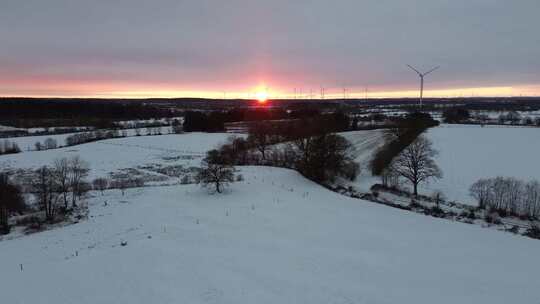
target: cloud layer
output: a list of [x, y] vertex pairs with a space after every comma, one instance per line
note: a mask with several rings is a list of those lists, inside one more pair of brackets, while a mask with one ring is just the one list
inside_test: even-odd
[[368, 0], [312, 1], [202, 0], [195, 1], [161, 0], [104, 0], [86, 1], [64, 0], [1, 0], [0, 8], [0, 95], [20, 94], [38, 92], [61, 95], [84, 95], [118, 91], [143, 90], [243, 92], [263, 83], [285, 93], [296, 87], [305, 91], [319, 87], [360, 89], [368, 86], [374, 90], [408, 90], [416, 87], [416, 80], [405, 65], [410, 63], [424, 70], [439, 64], [442, 68], [429, 79], [429, 87], [440, 89], [498, 86], [540, 85], [540, 19], [536, 17], [540, 7], [538, 0], [505, 1], [501, 0]]

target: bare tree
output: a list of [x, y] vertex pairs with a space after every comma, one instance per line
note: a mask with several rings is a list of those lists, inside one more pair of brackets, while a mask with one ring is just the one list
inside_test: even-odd
[[469, 190], [470, 195], [476, 199], [478, 203], [480, 209], [485, 209], [487, 205], [492, 199], [492, 193], [491, 191], [492, 183], [490, 180], [486, 179], [480, 179], [471, 186]]
[[3, 142], [0, 142], [0, 154], [7, 154], [18, 153], [21, 151], [17, 143], [15, 142], [11, 142], [7, 140], [3, 140]]
[[525, 211], [531, 216], [535, 217], [540, 215], [540, 183], [536, 180], [528, 182], [525, 186], [525, 196], [524, 200], [525, 202], [524, 207]]
[[109, 180], [105, 178], [97, 178], [93, 180], [93, 186], [95, 190], [99, 190], [103, 196], [104, 189], [105, 190], [108, 188], [109, 184]]
[[127, 177], [116, 177], [118, 178], [114, 178], [110, 183], [110, 187], [113, 188], [115, 188], [120, 190], [122, 194], [123, 197], [125, 194], [126, 189], [129, 188], [131, 183], [129, 178]]
[[53, 171], [54, 177], [58, 185], [58, 189], [63, 199], [65, 211], [69, 208], [68, 204], [68, 195], [71, 189], [71, 174], [70, 161], [66, 158], [59, 158], [54, 161], [54, 167]]
[[497, 211], [500, 215], [504, 216], [508, 214], [513, 215], [535, 217], [540, 216], [540, 183], [535, 180], [527, 182], [513, 178], [503, 177], [500, 176], [495, 178], [481, 179], [474, 183], [470, 188], [470, 193], [478, 202], [479, 208]]
[[43, 166], [35, 172], [34, 191], [37, 195], [38, 201], [40, 208], [45, 212], [46, 220], [53, 222], [58, 209], [58, 198], [59, 200], [58, 186], [53, 175], [53, 170], [46, 166]]
[[393, 166], [393, 163], [392, 163], [384, 169], [381, 174], [381, 179], [383, 186], [388, 187], [398, 187], [399, 185], [399, 174], [398, 174]]
[[197, 175], [196, 179], [203, 187], [207, 187], [211, 185], [214, 187], [216, 192], [221, 193], [224, 187], [234, 180], [234, 167], [231, 165], [223, 161], [222, 157], [219, 155], [219, 151], [215, 150], [208, 151], [207, 157], [203, 161], [202, 167]]
[[266, 159], [266, 153], [270, 146], [274, 143], [273, 136], [272, 128], [271, 124], [262, 122], [254, 124], [250, 127], [249, 132], [248, 142], [254, 147], [261, 153], [262, 159], [264, 162]]
[[45, 149], [56, 149], [57, 147], [57, 141], [54, 139], [49, 137], [49, 138], [46, 139], [44, 143]]
[[89, 166], [87, 162], [83, 160], [78, 156], [75, 156], [69, 160], [69, 164], [70, 170], [69, 174], [70, 176], [70, 187], [72, 194], [72, 208], [76, 207], [76, 198], [80, 196], [83, 191], [84, 180], [88, 175], [89, 170]]
[[437, 207], [440, 207], [440, 203], [443, 202], [444, 202], [445, 198], [444, 193], [442, 191], [438, 190], [432, 194], [432, 199], [434, 200]]
[[43, 150], [43, 146], [41, 142], [38, 141], [34, 144], [35, 146], [36, 151], [40, 151]]
[[413, 191], [414, 195], [418, 195], [418, 185], [432, 178], [442, 178], [442, 172], [436, 164], [433, 158], [439, 153], [432, 147], [431, 141], [424, 136], [420, 136], [400, 153], [393, 161], [393, 167], [399, 175], [409, 181], [413, 186]]
[[10, 229], [9, 222], [9, 218], [10, 212], [17, 211], [22, 211], [25, 209], [25, 205], [23, 197], [21, 193], [20, 187], [11, 183], [10, 182], [7, 174], [3, 173], [0, 173], [0, 234], [5, 233], [9, 233]]

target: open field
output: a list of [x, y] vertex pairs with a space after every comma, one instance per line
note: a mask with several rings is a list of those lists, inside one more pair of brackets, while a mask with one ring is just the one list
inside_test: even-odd
[[423, 187], [422, 191], [430, 193], [435, 190], [442, 190], [448, 199], [475, 205], [474, 199], [470, 197], [468, 189], [477, 179], [500, 176], [513, 177], [526, 180], [531, 179], [540, 179], [540, 170], [538, 158], [540, 154], [540, 129], [536, 128], [510, 127], [484, 127], [468, 125], [443, 125], [436, 128], [429, 129], [426, 136], [433, 141], [435, 148], [439, 150], [439, 154], [436, 158], [437, 163], [443, 171], [444, 177], [440, 180], [432, 182], [428, 185]]
[[380, 178], [372, 175], [369, 166], [371, 160], [374, 154], [384, 143], [384, 129], [377, 129], [379, 130], [360, 131], [344, 132], [340, 134], [352, 143], [355, 148], [355, 161], [360, 165], [361, 169], [360, 175], [357, 178], [352, 184], [356, 189], [362, 192], [369, 192], [372, 185], [376, 183], [380, 183]]
[[199, 165], [206, 152], [224, 142], [232, 134], [218, 133], [191, 133], [187, 134], [178, 134], [121, 138], [104, 140], [75, 146], [43, 151], [36, 151], [0, 156], [0, 166], [5, 169], [35, 169], [44, 165], [51, 165], [56, 158], [78, 155], [90, 164], [90, 179], [106, 176], [110, 173], [120, 170], [155, 165], [165, 165], [176, 166], [180, 165], [186, 167]]
[[234, 184], [228, 193], [221, 195], [210, 195], [195, 185], [133, 189], [123, 198], [118, 191], [111, 190], [90, 199], [90, 219], [77, 224], [0, 243], [0, 286], [10, 286], [2, 290], [2, 299], [7, 303], [202, 303], [507, 303], [533, 303], [538, 300], [540, 243], [526, 238], [409, 213], [338, 195], [306, 180], [291, 170], [247, 166], [241, 170], [247, 180]]
[[[9, 137], [10, 138], [0, 139], [1, 140], [7, 140], [14, 143], [18, 145], [22, 152], [35, 151], [36, 147], [35, 146], [36, 142], [44, 143], [46, 139], [50, 138], [56, 140], [59, 147], [66, 145], [66, 138], [75, 134], [80, 134], [78, 133], [66, 133], [64, 134], [43, 135], [31, 136]], [[136, 136], [136, 132], [135, 129], [125, 129], [117, 131], [120, 133], [125, 132], [126, 136]], [[171, 133], [171, 126], [161, 127], [162, 134], [167, 134]], [[140, 135], [147, 135], [147, 131], [146, 128], [140, 128]]]

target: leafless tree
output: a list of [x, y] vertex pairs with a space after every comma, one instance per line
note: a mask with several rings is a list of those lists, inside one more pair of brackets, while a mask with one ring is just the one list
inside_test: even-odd
[[16, 185], [11, 183], [9, 179], [8, 174], [4, 173], [0, 173], [0, 234], [5, 233], [9, 233], [10, 228], [9, 223], [9, 218], [10, 212], [17, 211], [21, 212], [25, 209], [25, 205], [23, 196], [22, 196], [20, 187]]
[[470, 189], [470, 193], [478, 202], [479, 208], [497, 211], [501, 215], [507, 214], [521, 216], [536, 217], [540, 216], [540, 183], [535, 180], [527, 182], [513, 178], [504, 177], [500, 177], [479, 180], [472, 185]]
[[381, 175], [381, 179], [383, 186], [390, 187], [398, 187], [399, 185], [399, 175], [396, 171], [393, 165], [395, 165], [392, 163], [384, 169]]
[[126, 189], [130, 187], [130, 182], [129, 178], [125, 177], [118, 177], [120, 178], [116, 178], [111, 181], [110, 186], [111, 188], [115, 188], [120, 190], [122, 194], [123, 197], [125, 194]]
[[249, 132], [248, 142], [261, 153], [262, 159], [264, 162], [266, 159], [266, 153], [270, 146], [275, 143], [274, 138], [272, 127], [269, 123], [260, 122], [255, 124], [250, 127]]
[[54, 177], [53, 170], [47, 166], [43, 166], [35, 172], [34, 190], [37, 196], [40, 208], [45, 212], [46, 219], [49, 221], [54, 221], [56, 214], [58, 210], [58, 202], [59, 198], [58, 185]]
[[46, 149], [56, 149], [57, 147], [57, 141], [53, 138], [47, 138], [44, 143], [45, 150]]
[[424, 136], [420, 136], [400, 153], [393, 161], [392, 165], [400, 176], [404, 178], [412, 184], [414, 195], [418, 195], [418, 185], [433, 178], [442, 178], [442, 172], [436, 164], [433, 158], [439, 153], [432, 147], [431, 141]]
[[88, 176], [88, 172], [90, 171], [88, 163], [80, 158], [79, 156], [75, 156], [69, 160], [69, 164], [70, 170], [69, 174], [70, 178], [70, 187], [72, 194], [72, 208], [76, 207], [76, 198], [80, 196], [84, 189], [83, 185], [85, 184], [84, 179]]
[[39, 142], [37, 142], [34, 144], [36, 151], [40, 151], [43, 150], [43, 146], [41, 142], [37, 141]]
[[68, 195], [71, 190], [71, 174], [70, 161], [66, 158], [59, 158], [54, 161], [54, 166], [52, 172], [56, 181], [58, 185], [58, 189], [63, 199], [65, 211], [69, 208], [68, 204]]
[[540, 215], [540, 184], [537, 180], [533, 180], [526, 184], [524, 189], [525, 193], [524, 202], [524, 211], [528, 214], [534, 217]]
[[6, 140], [1, 141], [0, 144], [0, 154], [5, 154], [18, 153], [21, 151], [17, 143], [16, 142], [12, 142], [5, 139]]
[[485, 209], [487, 205], [492, 199], [492, 193], [491, 191], [492, 183], [490, 180], [486, 179], [480, 179], [471, 186], [469, 190], [470, 195], [475, 198], [478, 202], [479, 208], [481, 209]]
[[438, 190], [432, 194], [432, 197], [435, 202], [436, 206], [439, 207], [441, 202], [444, 202], [445, 198], [444, 193], [442, 191]]
[[202, 167], [196, 177], [196, 180], [204, 187], [213, 186], [216, 192], [221, 193], [224, 187], [234, 180], [234, 167], [231, 165], [223, 161], [223, 159], [220, 155], [219, 151], [215, 150], [208, 151], [207, 157], [203, 161]]
[[99, 190], [103, 196], [104, 189], [105, 190], [108, 188], [109, 184], [109, 180], [105, 178], [97, 178], [93, 180], [93, 186], [95, 190]]

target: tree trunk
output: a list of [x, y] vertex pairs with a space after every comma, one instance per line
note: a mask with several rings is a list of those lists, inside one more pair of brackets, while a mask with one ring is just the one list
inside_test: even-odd
[[414, 196], [418, 196], [418, 190], [417, 192], [418, 184], [419, 183], [415, 183], [413, 184], [414, 186]]
[[66, 211], [68, 208], [68, 202], [67, 195], [67, 191], [63, 193], [63, 198]]
[[4, 206], [0, 206], [0, 233], [5, 233], [5, 234], [9, 233], [8, 215], [8, 211], [6, 207]]

